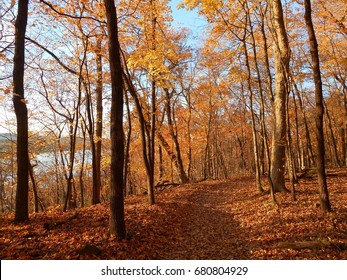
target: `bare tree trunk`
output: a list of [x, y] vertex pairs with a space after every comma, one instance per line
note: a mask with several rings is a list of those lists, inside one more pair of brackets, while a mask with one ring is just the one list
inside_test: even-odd
[[125, 151], [124, 173], [124, 191], [125, 197], [128, 193], [131, 194], [132, 192], [130, 188], [129, 190], [128, 179], [130, 167], [130, 155], [129, 155], [131, 139], [132, 127], [131, 115], [128, 96], [129, 95], [125, 94], [125, 98], [127, 113], [128, 125], [128, 129], [126, 138]]
[[[211, 109], [209, 115], [208, 125], [206, 129], [206, 142], [204, 156], [203, 175], [203, 179], [210, 179], [211, 177], [211, 155], [210, 146], [211, 130], [212, 118], [212, 114]], [[211, 99], [210, 97], [209, 104], [211, 107]]]
[[98, 38], [97, 45], [96, 59], [97, 69], [97, 73], [96, 96], [96, 127], [95, 131], [96, 153], [96, 158], [95, 162], [96, 174], [95, 178], [96, 182], [95, 185], [97, 189], [97, 196], [95, 197], [100, 199], [102, 185], [101, 180], [101, 168], [102, 142], [103, 120], [103, 107], [102, 103], [103, 91], [103, 70], [102, 53], [101, 44], [102, 40]]
[[271, 176], [275, 192], [281, 192], [286, 191], [284, 174], [285, 172], [286, 152], [285, 154], [287, 133], [286, 118], [288, 87], [288, 80], [289, 60], [290, 60], [288, 39], [283, 17], [282, 5], [280, 0], [272, 0], [271, 3], [272, 20], [275, 44], [275, 82], [274, 105], [274, 124], [271, 159]]
[[[69, 164], [69, 168], [68, 166], [69, 171], [67, 183], [67, 192], [63, 211], [66, 211], [68, 209], [73, 209], [77, 207], [77, 200], [75, 187], [74, 170], [75, 158], [77, 139], [77, 133], [79, 124], [80, 112], [80, 108], [82, 100], [82, 84], [85, 88], [85, 90], [87, 97], [87, 103], [89, 103], [89, 93], [87, 88], [86, 83], [83, 77], [83, 67], [84, 67], [87, 55], [87, 47], [85, 47], [84, 52], [83, 59], [80, 66], [78, 74], [75, 72], [76, 75], [78, 75], [78, 94], [77, 103], [74, 102], [74, 111], [69, 119], [69, 131], [70, 141]], [[88, 107], [91, 105], [89, 104], [86, 106]], [[89, 115], [89, 122], [91, 121]]]
[[268, 7], [267, 3], [264, 11], [261, 6], [260, 4], [259, 7], [259, 11], [261, 19], [260, 22], [260, 28], [262, 36], [263, 42], [263, 49], [265, 57], [265, 61], [266, 73], [268, 89], [268, 96], [270, 100], [272, 106], [274, 105], [273, 82], [272, 74], [271, 73], [269, 60], [268, 47], [267, 38], [265, 30], [265, 15], [267, 11]]
[[[336, 75], [335, 73], [335, 78], [341, 85], [341, 98], [342, 96], [341, 104], [344, 109], [344, 120], [339, 124], [340, 128], [339, 132], [340, 134], [341, 139], [340, 144], [341, 156], [342, 156], [340, 165], [345, 166], [347, 166], [347, 91], [346, 78], [344, 78], [342, 74], [340, 69], [338, 69], [338, 73]], [[336, 55], [334, 51], [334, 57], [337, 62], [337, 60]]]
[[149, 158], [150, 172], [147, 177], [148, 191], [148, 200], [151, 205], [155, 204], [154, 189], [154, 184], [155, 152], [155, 143], [156, 121], [156, 83], [154, 80], [152, 83], [152, 93], [151, 97], [152, 101], [151, 124], [150, 135], [148, 150], [149, 154]]
[[82, 125], [83, 141], [82, 156], [80, 172], [79, 177], [80, 188], [81, 202], [81, 207], [84, 207], [85, 205], [85, 192], [84, 173], [85, 159], [86, 145], [86, 128], [83, 126]]
[[[265, 125], [264, 102], [262, 85], [259, 67], [258, 64], [256, 45], [253, 29], [253, 25], [251, 19], [249, 8], [247, 2], [245, 2], [245, 6], [247, 9], [247, 16], [249, 23], [250, 33], [252, 41], [251, 41], [254, 58], [255, 62], [257, 77], [257, 81], [260, 98], [260, 115], [261, 127], [263, 138], [263, 142], [266, 154], [266, 157], [269, 157], [269, 153], [267, 139], [267, 134]], [[264, 191], [261, 185], [260, 176], [260, 162], [258, 156], [258, 152], [256, 132], [255, 125], [255, 120], [253, 108], [253, 93], [251, 89], [250, 80], [250, 66], [248, 60], [248, 55], [246, 45], [244, 41], [244, 47], [246, 55], [246, 64], [248, 69], [249, 77], [249, 86], [251, 93], [250, 97], [250, 101], [252, 117], [252, 121], [254, 145], [254, 154], [257, 159], [255, 158], [257, 183], [259, 191], [262, 192]], [[268, 83], [271, 83], [271, 77]], [[264, 41], [266, 45], [266, 38]]]
[[303, 102], [300, 91], [299, 90], [297, 86], [291, 73], [290, 73], [293, 86], [296, 94], [298, 98], [299, 106], [300, 110], [302, 114], [304, 123], [305, 131], [305, 148], [303, 153], [302, 154], [302, 158], [303, 158], [301, 167], [311, 167], [314, 163], [314, 159], [312, 146], [311, 141], [311, 136], [308, 124], [307, 116], [306, 115], [306, 111], [304, 107]]
[[288, 171], [290, 183], [290, 189], [291, 193], [292, 201], [296, 201], [296, 197], [295, 184], [297, 181], [295, 163], [293, 154], [292, 141], [290, 124], [290, 120], [288, 112], [289, 111], [288, 104], [288, 100], [287, 102], [287, 112], [286, 116], [287, 126], [287, 144], [286, 148], [287, 154], [287, 161]]
[[96, 141], [99, 141], [99, 139], [95, 139], [95, 134], [93, 114], [92, 112], [93, 110], [92, 105], [91, 94], [88, 89], [88, 88], [85, 83], [86, 103], [86, 107], [88, 124], [86, 126], [88, 133], [90, 141], [92, 165], [92, 204], [97, 204], [101, 202], [100, 193], [100, 184], [101, 186], [100, 177], [100, 165], [97, 164], [97, 154]]
[[[149, 157], [150, 152], [148, 148], [149, 145], [151, 145], [147, 143], [150, 142], [150, 138], [148, 130], [149, 124], [146, 120], [144, 116], [141, 104], [137, 93], [133, 84], [130, 79], [130, 74], [124, 62], [125, 72], [126, 73], [123, 73], [124, 80], [129, 91], [134, 100], [140, 126], [141, 142], [143, 159], [147, 177], [148, 178], [151, 176], [152, 172], [150, 161], [150, 155]], [[125, 62], [124, 54], [123, 56], [123, 61]]]
[[[66, 180], [67, 178], [67, 188], [64, 206], [63, 210], [64, 212], [68, 209], [72, 209], [76, 208], [76, 199], [73, 195], [74, 175], [75, 150], [76, 148], [76, 141], [78, 122], [79, 106], [77, 106], [76, 110], [74, 113], [74, 118], [70, 119], [69, 124], [70, 146], [69, 157], [68, 172]], [[74, 121], [76, 122], [74, 125]]]
[[4, 183], [4, 179], [2, 166], [0, 166], [0, 197], [1, 209], [1, 213], [4, 213], [5, 211], [5, 196]]
[[305, 10], [305, 21], [309, 37], [310, 47], [310, 51], [312, 59], [312, 66], [314, 78], [315, 88], [315, 96], [316, 110], [315, 115], [316, 127], [317, 149], [317, 159], [316, 161], [318, 180], [320, 199], [320, 207], [323, 212], [327, 212], [331, 211], [331, 205], [330, 205], [328, 189], [326, 180], [325, 165], [325, 145], [324, 141], [323, 118], [324, 110], [322, 88], [322, 84], [320, 71], [319, 58], [318, 46], [313, 25], [312, 21], [311, 12], [311, 4], [310, 0], [304, 0]]
[[186, 99], [189, 113], [187, 123], [187, 130], [188, 144], [187, 159], [188, 157], [187, 171], [186, 173], [188, 177], [188, 180], [193, 180], [192, 171], [192, 143], [191, 128], [192, 110], [191, 97], [191, 93], [188, 89]]
[[[243, 45], [243, 49], [244, 49], [247, 72], [248, 77], [247, 78], [248, 89], [250, 96], [250, 106], [252, 125], [252, 133], [253, 145], [254, 159], [256, 178], [256, 184], [259, 191], [259, 192], [263, 192], [264, 191], [261, 184], [260, 175], [260, 166], [259, 157], [258, 144], [255, 120], [255, 115], [253, 107], [253, 92], [251, 84], [251, 71], [249, 63], [248, 52], [246, 44], [246, 32], [245, 32], [243, 40], [242, 39]], [[246, 31], [246, 26], [245, 29]]]
[[299, 127], [298, 110], [295, 95], [295, 93], [293, 93], [293, 101], [295, 117], [295, 133], [296, 151], [295, 155], [296, 153], [295, 160], [297, 161], [297, 165], [301, 170], [304, 166], [304, 164], [302, 160], [301, 143], [299, 135]]
[[33, 168], [34, 166], [30, 163], [30, 159], [29, 162], [29, 173], [32, 184], [33, 191], [34, 197], [34, 212], [37, 213], [39, 212], [39, 199], [37, 191], [37, 187], [36, 180], [34, 174]]
[[123, 119], [123, 71], [121, 62], [120, 47], [118, 39], [118, 23], [116, 10], [114, 0], [104, 0], [106, 12], [110, 63], [112, 90], [111, 113], [111, 179], [110, 218], [110, 233], [117, 236], [120, 241], [126, 237], [126, 230], [124, 216], [124, 199], [123, 182], [124, 160], [124, 142]]
[[323, 103], [325, 111], [327, 118], [328, 123], [327, 128], [328, 131], [329, 129], [329, 134], [327, 132], [327, 138], [330, 133], [332, 145], [329, 146], [331, 146], [332, 154], [334, 161], [334, 165], [332, 166], [336, 167], [337, 166], [342, 167], [342, 161], [340, 161], [338, 154], [337, 146], [336, 141], [332, 127], [332, 123], [328, 108], [324, 100], [323, 99]]
[[25, 53], [25, 37], [28, 15], [28, 0], [18, 0], [18, 8], [17, 17], [15, 23], [15, 45], [14, 56], [13, 79], [13, 101], [17, 122], [17, 187], [16, 191], [15, 222], [22, 222], [29, 219], [28, 201], [29, 179], [29, 166], [28, 143], [28, 115], [25, 101], [24, 86], [24, 75]]
[[341, 132], [341, 144], [342, 148], [343, 164], [345, 166], [347, 166], [347, 87], [344, 82], [343, 89], [343, 101], [344, 109], [345, 115], [344, 113], [345, 119], [343, 125], [342, 123]]
[[[149, 202], [152, 206], [155, 202], [154, 191], [154, 179], [155, 173], [154, 175], [155, 167], [155, 145], [156, 123], [156, 90], [157, 88], [156, 77], [152, 76], [151, 91], [151, 101], [152, 105], [151, 118], [150, 116], [151, 121], [150, 138], [148, 149], [149, 153], [149, 158], [150, 172], [147, 177], [148, 187], [148, 196]], [[151, 22], [151, 44], [152, 42], [151, 49], [156, 52], [157, 45], [156, 39], [157, 27], [157, 16], [156, 12], [155, 1], [150, 0]]]
[[80, 31], [83, 35], [84, 57], [81, 64], [85, 67], [86, 78], [81, 77], [82, 73], [82, 66], [79, 75], [83, 84], [85, 91], [86, 108], [87, 116], [86, 129], [89, 135], [91, 151], [92, 169], [92, 204], [97, 204], [101, 202], [101, 175], [100, 164], [101, 160], [102, 118], [102, 74], [101, 35], [98, 36], [95, 49], [96, 59], [96, 64], [97, 76], [95, 93], [96, 97], [97, 116], [96, 117], [96, 121], [94, 117], [92, 95], [90, 86], [88, 60], [85, 59], [88, 51], [89, 51], [89, 36], [84, 35], [82, 26], [78, 23]]
[[184, 184], [188, 182], [188, 178], [185, 172], [181, 155], [180, 147], [177, 135], [177, 132], [174, 131], [174, 127], [172, 115], [171, 104], [171, 97], [168, 89], [165, 89], [166, 95], [166, 109], [168, 124], [170, 132], [171, 137], [175, 146], [176, 158], [175, 158], [177, 162], [176, 165], [178, 169], [179, 179], [180, 177], [180, 182]]

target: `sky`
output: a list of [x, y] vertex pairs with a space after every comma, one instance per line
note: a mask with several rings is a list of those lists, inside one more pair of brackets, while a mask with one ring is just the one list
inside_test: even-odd
[[188, 11], [184, 9], [177, 9], [178, 4], [184, 0], [170, 0], [172, 1], [168, 4], [171, 6], [173, 14], [174, 21], [174, 25], [175, 24], [191, 28], [192, 29], [197, 29], [201, 26], [202, 22], [202, 21], [201, 17], [197, 14], [196, 10], [190, 11]]
[[202, 18], [202, 17], [198, 15], [197, 10], [191, 10], [187, 11], [186, 9], [177, 9], [178, 4], [184, 0], [172, 0], [169, 4], [172, 10], [172, 15], [174, 20], [173, 24], [179, 26], [186, 27], [192, 30], [194, 38], [195, 37], [200, 37], [202, 33], [203, 29], [203, 28], [206, 23]]

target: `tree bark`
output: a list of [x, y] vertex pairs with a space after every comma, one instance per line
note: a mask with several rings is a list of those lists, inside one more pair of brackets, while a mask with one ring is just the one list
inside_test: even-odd
[[109, 55], [111, 75], [112, 90], [111, 113], [111, 126], [110, 130], [111, 136], [111, 179], [110, 216], [110, 232], [112, 235], [116, 235], [118, 240], [123, 240], [126, 236], [126, 232], [124, 216], [124, 202], [123, 181], [124, 159], [124, 142], [123, 119], [123, 78], [122, 80], [123, 71], [121, 62], [120, 47], [118, 39], [118, 30], [117, 15], [114, 0], [104, 0], [106, 12], [108, 37]]
[[130, 186], [129, 182], [130, 164], [131, 164], [130, 159], [130, 146], [131, 142], [132, 126], [131, 113], [130, 108], [128, 95], [126, 93], [125, 95], [125, 100], [127, 112], [128, 126], [125, 143], [125, 149], [124, 170], [124, 192], [125, 196], [128, 194], [133, 194], [132, 189]]
[[316, 106], [315, 111], [315, 115], [317, 147], [317, 157], [316, 161], [318, 181], [319, 188], [320, 204], [321, 209], [323, 212], [327, 212], [331, 211], [331, 205], [330, 205], [328, 189], [326, 180], [325, 165], [325, 147], [324, 138], [323, 121], [324, 109], [322, 88], [322, 84], [319, 61], [319, 55], [318, 46], [312, 21], [311, 10], [311, 4], [310, 0], [304, 0], [305, 12], [304, 16], [309, 38], [311, 58], [312, 58], [312, 67], [314, 79], [315, 89], [315, 100]]
[[25, 54], [25, 37], [28, 15], [28, 0], [18, 0], [18, 11], [15, 26], [15, 48], [13, 74], [13, 100], [17, 123], [17, 187], [16, 191], [15, 222], [22, 222], [29, 219], [28, 201], [29, 179], [29, 166], [28, 143], [28, 115], [25, 101], [24, 86], [24, 76]]
[[[311, 167], [314, 162], [311, 140], [310, 129], [309, 131], [308, 120], [306, 114], [306, 110], [305, 110], [301, 94], [295, 81], [292, 73], [290, 71], [290, 78], [296, 94], [298, 98], [299, 106], [303, 119], [305, 130], [305, 145], [300, 145], [304, 148], [301, 154], [302, 158], [301, 163], [301, 169], [308, 168], [306, 167]], [[295, 99], [295, 94], [294, 97]]]
[[[154, 192], [155, 160], [155, 145], [156, 123], [156, 99], [157, 83], [155, 75], [152, 75], [151, 80], [152, 78], [151, 87], [151, 109], [152, 109], [150, 118], [151, 122], [149, 142], [148, 150], [149, 154], [149, 160], [150, 168], [151, 172], [147, 175], [148, 191], [148, 199], [150, 204], [153, 205], [155, 202]], [[151, 25], [151, 50], [156, 52], [157, 46], [157, 35], [156, 37], [157, 29], [157, 16], [156, 5], [155, 1], [151, 0], [150, 1]], [[149, 69], [152, 71], [157, 69]]]
[[83, 142], [82, 153], [81, 166], [79, 174], [80, 196], [81, 194], [81, 207], [84, 207], [85, 205], [85, 188], [84, 175], [84, 171], [86, 152], [86, 130], [85, 126], [82, 126]]
[[[255, 161], [256, 175], [256, 182], [259, 192], [264, 192], [262, 186], [260, 177], [261, 169], [260, 163], [258, 143], [258, 139], [256, 129], [254, 108], [253, 107], [253, 102], [254, 96], [252, 87], [251, 82], [251, 69], [249, 61], [249, 57], [246, 42], [246, 37], [243, 41], [243, 46], [245, 54], [247, 71], [248, 77], [248, 84], [250, 95], [250, 105], [252, 125], [253, 145]], [[247, 25], [249, 25], [250, 32], [251, 38], [251, 43], [254, 57], [255, 65], [257, 76], [257, 81], [260, 97], [261, 95], [260, 109], [260, 113], [259, 111], [261, 121], [263, 121], [263, 104], [262, 100], [263, 100], [262, 86], [259, 69], [257, 61], [257, 54], [252, 22], [249, 9], [247, 2], [245, 2], [244, 6], [246, 11], [247, 17]], [[264, 138], [266, 142], [266, 135]], [[262, 123], [261, 125], [262, 129], [263, 127]], [[262, 131], [266, 134], [266, 131]]]
[[287, 126], [287, 145], [286, 149], [287, 153], [287, 161], [288, 173], [290, 184], [290, 189], [291, 193], [292, 201], [296, 201], [296, 195], [295, 184], [297, 181], [295, 163], [293, 152], [293, 148], [291, 133], [290, 123], [288, 103], [287, 101], [287, 112], [286, 116]]
[[[125, 67], [125, 73], [123, 73], [124, 80], [131, 96], [133, 97], [135, 104], [136, 109], [138, 114], [138, 118], [140, 126], [141, 141], [142, 149], [142, 154], [145, 168], [148, 179], [151, 175], [152, 171], [150, 163], [150, 162], [148, 147], [151, 144], [147, 144], [150, 140], [148, 129], [150, 126], [148, 122], [145, 118], [139, 97], [133, 84], [131, 80], [130, 79], [130, 74], [125, 63], [124, 63]], [[125, 62], [124, 55], [123, 56], [123, 61]]]
[[91, 96], [91, 93], [85, 81], [84, 83], [85, 87], [86, 99], [86, 105], [88, 125], [87, 128], [90, 140], [91, 149], [92, 157], [92, 176], [93, 180], [92, 197], [92, 204], [97, 204], [101, 202], [101, 154], [102, 132], [102, 67], [101, 46], [100, 38], [97, 42], [96, 58], [97, 74], [96, 91], [95, 89], [97, 111], [96, 120], [94, 120], [93, 115], [93, 108]]
[[268, 9], [268, 5], [266, 5], [264, 9], [264, 11], [260, 4], [258, 9], [260, 14], [260, 28], [262, 36], [264, 56], [264, 59], [266, 71], [266, 77], [268, 88], [268, 97], [270, 100], [272, 107], [274, 102], [273, 84], [273, 80], [270, 67], [269, 58], [268, 47], [267, 38], [265, 30], [265, 13], [266, 13]]
[[96, 178], [95, 176], [96, 181], [95, 186], [97, 190], [95, 191], [96, 197], [95, 202], [100, 201], [101, 190], [102, 186], [101, 181], [101, 157], [102, 141], [103, 119], [103, 107], [102, 103], [103, 89], [103, 68], [101, 48], [101, 39], [98, 39], [97, 44], [96, 60], [97, 68], [97, 74], [96, 97], [96, 106], [97, 114], [95, 135], [96, 139]]
[[289, 60], [290, 60], [288, 39], [283, 17], [282, 5], [280, 0], [274, 0], [271, 2], [272, 6], [272, 20], [275, 44], [275, 81], [274, 104], [274, 122], [272, 146], [271, 157], [271, 177], [275, 192], [281, 192], [286, 191], [285, 184], [285, 179], [284, 175], [285, 171], [286, 153], [285, 153], [287, 133], [286, 118], [288, 87], [288, 80]]
[[[332, 157], [331, 157], [333, 161], [333, 166], [336, 167], [342, 167], [342, 162], [339, 157], [337, 147], [336, 141], [332, 126], [332, 122], [328, 108], [324, 100], [323, 101], [324, 108], [327, 118], [327, 120], [328, 124], [326, 125], [327, 129], [327, 135], [328, 139], [329, 139], [328, 135], [330, 134], [332, 145], [330, 145]], [[329, 129], [329, 134], [328, 132]]]
[[35, 167], [30, 163], [30, 159], [29, 161], [29, 174], [32, 184], [33, 191], [34, 197], [34, 212], [37, 213], [39, 212], [39, 199], [37, 189], [36, 179], [35, 179], [33, 167]]
[[245, 56], [245, 60], [247, 71], [247, 82], [248, 86], [251, 116], [252, 126], [252, 133], [253, 147], [254, 159], [256, 178], [256, 182], [257, 188], [260, 193], [264, 192], [263, 188], [262, 187], [260, 176], [260, 164], [259, 157], [258, 140], [255, 121], [255, 115], [253, 105], [253, 91], [251, 83], [251, 71], [249, 61], [248, 53], [245, 36], [244, 35], [243, 42], [243, 47]]
[[189, 180], [186, 174], [184, 169], [183, 162], [181, 154], [180, 146], [177, 135], [177, 130], [175, 133], [174, 128], [174, 123], [172, 115], [171, 104], [171, 98], [170, 93], [168, 89], [164, 89], [166, 94], [166, 111], [168, 123], [170, 134], [174, 144], [176, 153], [176, 158], [175, 158], [177, 162], [176, 165], [180, 180], [180, 182], [184, 184], [189, 182]]

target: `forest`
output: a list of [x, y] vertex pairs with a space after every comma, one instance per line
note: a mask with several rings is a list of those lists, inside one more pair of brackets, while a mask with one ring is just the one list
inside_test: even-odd
[[[62, 0], [0, 0], [0, 213], [0, 259], [347, 259], [347, 0], [293, 0], [90, 0], [86, 1]], [[198, 16], [201, 25], [195, 29], [176, 22], [173, 10], [184, 10], [187, 15]]]

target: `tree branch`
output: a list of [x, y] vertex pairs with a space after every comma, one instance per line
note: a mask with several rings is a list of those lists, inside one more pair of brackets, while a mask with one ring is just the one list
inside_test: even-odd
[[47, 2], [48, 1], [40, 0], [40, 2], [44, 4], [50, 8], [56, 13], [62, 16], [74, 19], [80, 19], [78, 20], [84, 19], [88, 19], [93, 20], [101, 24], [106, 24], [106, 22], [93, 17], [85, 16], [77, 16], [69, 14], [68, 14], [61, 12], [55, 8], [52, 4]]
[[26, 37], [26, 41], [27, 40], [31, 42], [37, 46], [42, 49], [53, 57], [64, 69], [73, 74], [79, 76], [79, 73], [73, 69], [64, 64], [55, 54], [42, 45], [36, 41], [28, 37]]

